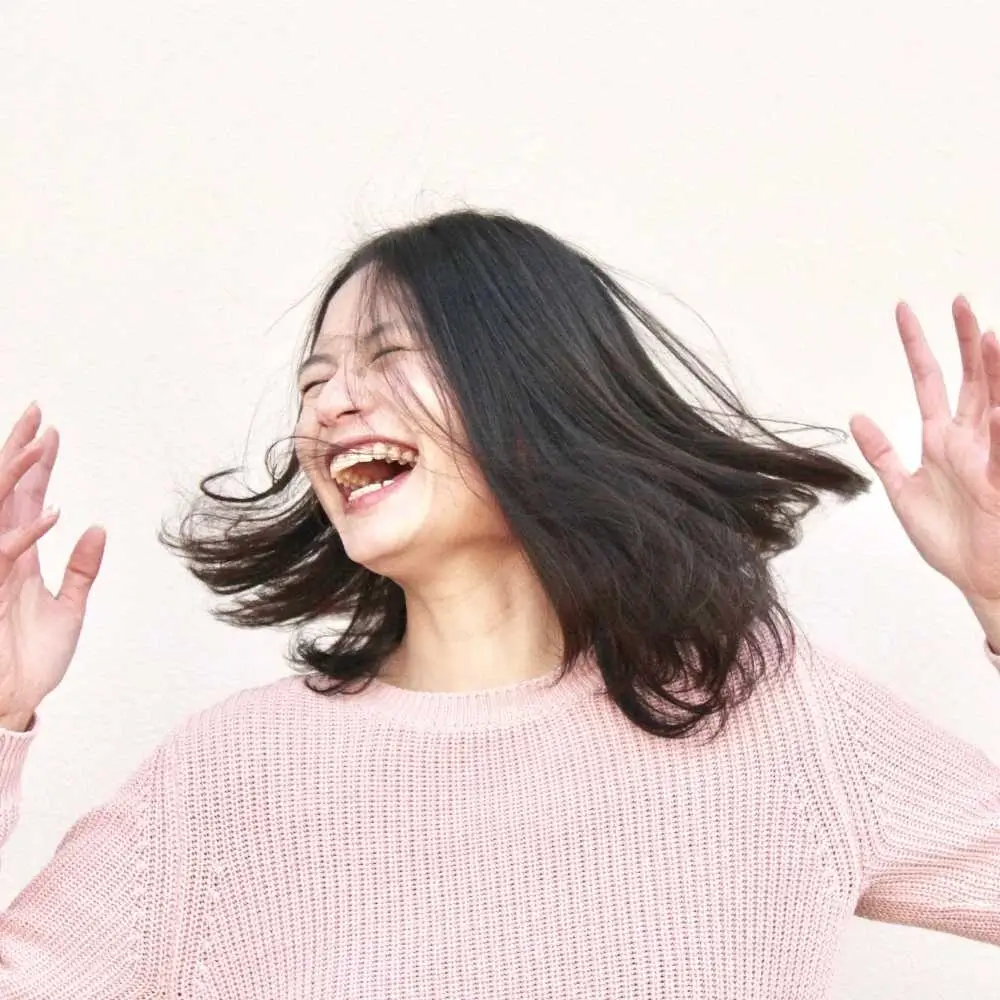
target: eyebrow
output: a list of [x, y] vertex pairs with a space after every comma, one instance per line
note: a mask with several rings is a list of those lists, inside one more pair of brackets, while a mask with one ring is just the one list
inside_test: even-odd
[[[301, 377], [307, 368], [318, 363], [333, 363], [336, 359], [334, 355], [324, 352], [317, 352], [310, 355], [299, 367], [296, 377]], [[394, 328], [396, 324], [383, 321], [376, 324], [359, 338], [362, 345], [366, 345], [370, 341], [375, 339], [388, 330]]]

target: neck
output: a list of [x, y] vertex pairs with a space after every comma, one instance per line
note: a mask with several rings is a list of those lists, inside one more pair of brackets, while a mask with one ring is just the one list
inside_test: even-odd
[[402, 643], [378, 672], [380, 679], [395, 686], [418, 691], [461, 692], [506, 686], [548, 674], [558, 665], [563, 647], [556, 615], [533, 573], [520, 556], [510, 556], [498, 567], [494, 561], [485, 571], [456, 573], [428, 584], [404, 586], [408, 623]]

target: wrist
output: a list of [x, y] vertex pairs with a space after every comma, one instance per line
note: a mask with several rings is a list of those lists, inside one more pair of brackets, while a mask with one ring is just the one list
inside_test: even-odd
[[5, 713], [0, 713], [0, 730], [7, 730], [15, 732], [27, 732], [31, 726], [34, 719], [35, 711], [13, 711]]
[[996, 601], [984, 602], [968, 599], [971, 607], [979, 622], [991, 650], [1000, 656], [1000, 604]]

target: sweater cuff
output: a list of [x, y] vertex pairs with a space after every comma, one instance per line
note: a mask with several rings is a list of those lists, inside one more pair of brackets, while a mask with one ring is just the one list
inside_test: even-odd
[[36, 712], [31, 719], [27, 730], [23, 732], [0, 728], [0, 787], [4, 786], [7, 780], [13, 775], [19, 774], [26, 758], [30, 747], [38, 733], [38, 717]]

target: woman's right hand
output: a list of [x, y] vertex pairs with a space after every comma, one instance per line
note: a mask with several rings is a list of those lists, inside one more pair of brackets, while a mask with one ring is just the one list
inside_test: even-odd
[[88, 528], [74, 546], [58, 595], [52, 596], [42, 581], [36, 543], [57, 521], [58, 511], [41, 511], [60, 442], [57, 431], [51, 427], [35, 441], [42, 415], [34, 403], [16, 423], [0, 453], [0, 728], [25, 730], [39, 704], [63, 679], [76, 649], [82, 628], [87, 597], [100, 567], [107, 538], [99, 525]]

